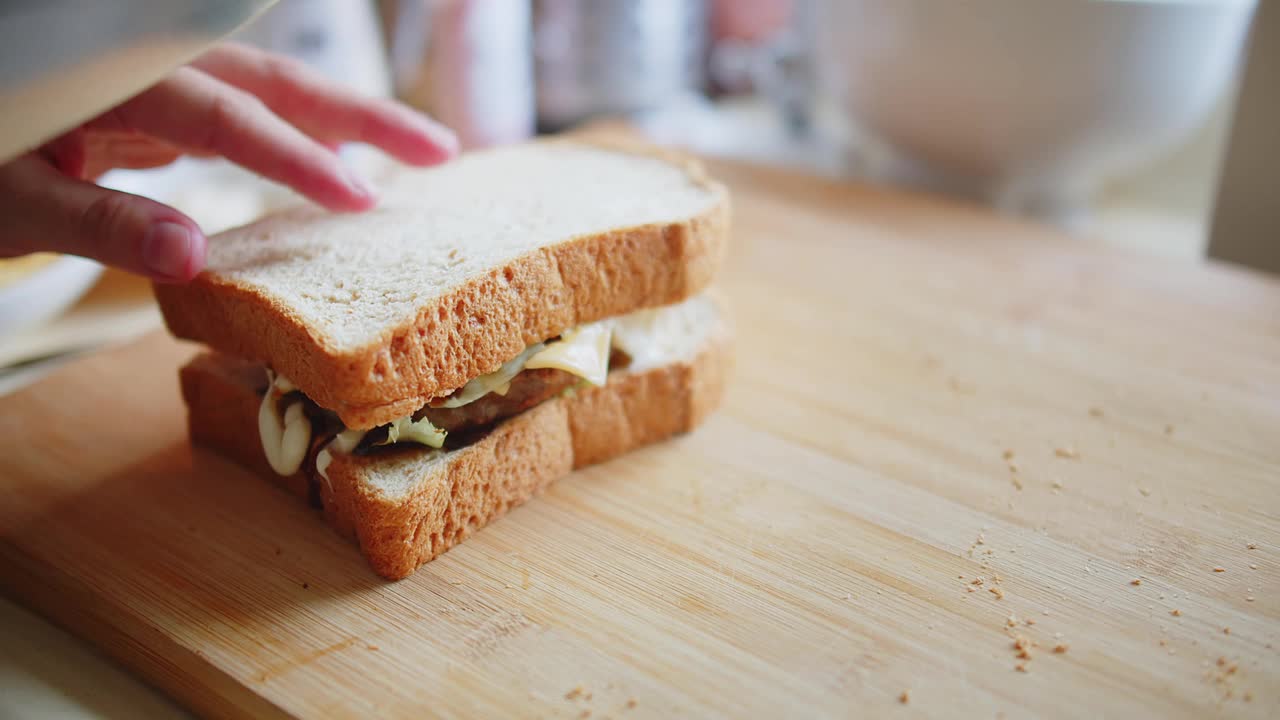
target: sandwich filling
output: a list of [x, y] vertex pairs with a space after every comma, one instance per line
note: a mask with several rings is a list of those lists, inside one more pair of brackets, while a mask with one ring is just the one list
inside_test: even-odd
[[449, 394], [434, 399], [414, 413], [369, 430], [347, 429], [335, 414], [316, 405], [287, 378], [267, 371], [269, 383], [259, 408], [258, 427], [264, 452], [274, 472], [287, 476], [298, 472], [309, 455], [314, 452], [315, 471], [325, 479], [334, 453], [366, 453], [390, 446], [416, 445], [436, 449], [444, 448], [452, 433], [463, 437], [584, 384], [605, 386], [610, 370], [636, 363], [647, 365], [657, 358], [670, 355], [661, 348], [663, 335], [681, 335], [681, 329], [693, 322], [692, 314], [700, 314], [700, 297], [676, 305], [624, 315], [571, 328], [550, 339], [531, 345], [494, 371], [475, 378]]

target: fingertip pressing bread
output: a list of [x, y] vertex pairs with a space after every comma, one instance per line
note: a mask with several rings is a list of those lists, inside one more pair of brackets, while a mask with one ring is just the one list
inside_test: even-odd
[[267, 364], [288, 377], [321, 406], [334, 410], [349, 428], [368, 428], [391, 421], [495, 368], [527, 346], [575, 325], [688, 298], [709, 285], [723, 258], [729, 222], [728, 194], [689, 159], [622, 146], [559, 141], [536, 143], [471, 154], [437, 169], [405, 171], [387, 185], [380, 208], [363, 215], [333, 215], [303, 207], [211, 238], [208, 270], [187, 286], [156, 284], [155, 291], [169, 329], [179, 337], [201, 341], [221, 351]]
[[269, 470], [253, 422], [267, 380], [261, 366], [221, 354], [201, 354], [180, 371], [192, 439], [227, 455], [242, 465], [321, 507], [327, 520], [340, 533], [357, 542], [373, 569], [387, 579], [401, 579], [573, 469], [600, 462], [695, 427], [720, 403], [731, 360], [731, 331], [722, 313], [709, 297], [690, 300], [701, 308], [650, 362], [611, 373], [605, 387], [584, 387], [509, 418], [472, 443], [454, 451], [412, 449], [384, 455], [335, 455], [325, 479], [300, 472], [284, 478]]

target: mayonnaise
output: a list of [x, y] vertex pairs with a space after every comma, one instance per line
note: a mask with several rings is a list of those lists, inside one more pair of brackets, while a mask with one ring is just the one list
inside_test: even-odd
[[304, 413], [302, 401], [291, 403], [281, 418], [278, 401], [280, 397], [296, 388], [291, 382], [268, 371], [271, 383], [260, 404], [258, 423], [261, 441], [265, 456], [274, 471], [281, 475], [287, 476], [298, 472], [309, 446], [312, 425]]

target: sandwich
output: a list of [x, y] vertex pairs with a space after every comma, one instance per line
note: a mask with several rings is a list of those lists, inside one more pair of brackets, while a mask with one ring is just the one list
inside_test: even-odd
[[402, 579], [575, 468], [597, 463], [694, 428], [720, 403], [731, 358], [731, 334], [723, 308], [709, 288], [725, 253], [729, 222], [727, 192], [690, 159], [647, 149], [579, 140], [551, 140], [466, 154], [450, 164], [427, 169], [398, 169], [383, 182], [380, 207], [363, 214], [339, 215], [304, 206], [284, 210], [210, 238], [207, 269], [187, 285], [156, 284], [154, 290], [167, 326], [174, 335], [210, 346], [179, 371], [191, 438], [313, 504], [338, 532], [356, 542], [374, 571], [387, 579]]

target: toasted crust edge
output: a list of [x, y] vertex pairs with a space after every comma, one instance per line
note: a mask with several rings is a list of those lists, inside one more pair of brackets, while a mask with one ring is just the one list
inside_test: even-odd
[[[326, 520], [341, 534], [357, 543], [374, 571], [388, 580], [402, 579], [575, 468], [598, 463], [696, 427], [721, 401], [732, 361], [732, 342], [727, 327], [721, 326], [698, 353], [689, 360], [639, 373], [613, 372], [606, 387], [588, 388], [550, 401], [506, 421], [476, 443], [428, 462], [417, 461], [421, 475], [406, 495], [386, 496], [367, 478], [386, 469], [386, 459], [336, 455], [329, 469], [329, 484], [321, 483], [320, 500]], [[270, 471], [255, 431], [259, 396], [248, 378], [255, 369], [248, 362], [208, 352], [195, 358], [179, 371], [192, 441], [220, 452], [300, 498], [307, 499], [310, 486], [302, 472], [285, 478]]]
[[317, 403], [336, 412], [349, 428], [370, 428], [393, 420], [499, 366], [528, 345], [582, 323], [681, 301], [708, 287], [725, 256], [731, 218], [726, 188], [708, 178], [701, 164], [689, 157], [635, 143], [590, 139], [556, 140], [549, 142], [588, 144], [620, 152], [652, 156], [682, 168], [693, 181], [711, 190], [717, 199], [704, 213], [677, 222], [652, 224], [581, 236], [534, 251], [467, 283], [423, 306], [414, 318], [382, 335], [372, 344], [350, 350], [331, 349], [284, 305], [245, 286], [204, 272], [187, 285], [153, 284], [167, 329], [177, 337], [203, 342], [222, 352], [267, 364], [289, 378]]

